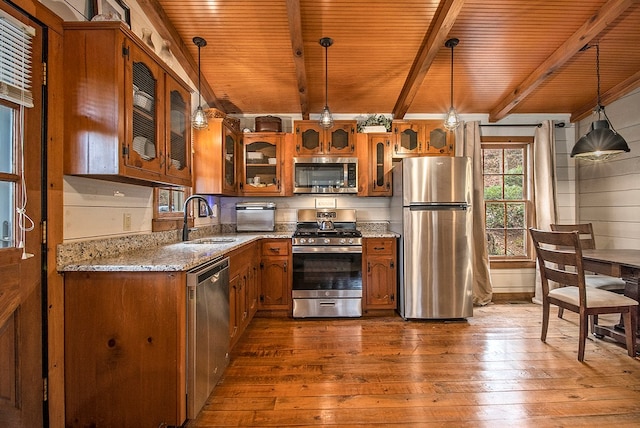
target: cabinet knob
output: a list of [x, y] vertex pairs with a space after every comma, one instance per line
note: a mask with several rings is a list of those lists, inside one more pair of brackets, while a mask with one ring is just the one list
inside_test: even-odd
[[286, 261], [283, 263], [284, 272], [287, 272], [287, 268], [288, 264]]

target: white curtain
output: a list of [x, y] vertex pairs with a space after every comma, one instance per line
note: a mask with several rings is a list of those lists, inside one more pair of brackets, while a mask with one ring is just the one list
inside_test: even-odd
[[[555, 162], [555, 149], [554, 126], [552, 121], [547, 120], [542, 122], [541, 126], [535, 129], [534, 142], [533, 164], [534, 172], [533, 176], [534, 182], [534, 200], [536, 219], [536, 228], [550, 231], [550, 224], [557, 222], [557, 207], [556, 190], [557, 184]], [[539, 267], [536, 260], [535, 291], [533, 302], [541, 305], [542, 299], [542, 291]]]
[[485, 225], [484, 196], [484, 184], [482, 172], [482, 159], [479, 122], [475, 121], [459, 127], [456, 134], [456, 141], [464, 141], [464, 145], [456, 144], [456, 156], [467, 156], [472, 158], [473, 181], [472, 204], [473, 226], [473, 299], [474, 305], [484, 306], [490, 303], [492, 298], [492, 285], [490, 273]]

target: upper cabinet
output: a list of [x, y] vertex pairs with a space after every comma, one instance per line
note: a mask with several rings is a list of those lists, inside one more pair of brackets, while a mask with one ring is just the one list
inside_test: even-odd
[[190, 88], [174, 73], [133, 33], [120, 22], [65, 22], [64, 59], [66, 66], [64, 79], [65, 91], [65, 174], [82, 175], [111, 180], [135, 182], [139, 184], [192, 186], [191, 165]]
[[432, 155], [447, 155], [451, 156], [454, 154], [455, 140], [455, 133], [444, 129], [442, 120], [416, 120], [406, 121], [393, 121], [392, 129], [394, 134], [393, 149], [393, 156], [398, 157]]
[[260, 133], [245, 133], [240, 145], [242, 149], [242, 162], [240, 166], [241, 175], [239, 179], [240, 193], [248, 196], [253, 195], [286, 196], [293, 194], [289, 177], [292, 166], [283, 159], [290, 159], [287, 149], [291, 134], [287, 134], [271, 132], [262, 132]]
[[208, 120], [207, 128], [200, 130], [194, 130], [194, 192], [201, 194], [217, 194], [231, 196], [238, 195], [238, 176], [237, 169], [240, 146], [241, 131], [238, 119], [230, 117], [215, 109], [207, 109], [206, 112]]
[[355, 137], [357, 121], [341, 120], [335, 121], [333, 127], [329, 129], [325, 129], [320, 126], [317, 121], [305, 120], [294, 122], [295, 136], [295, 156], [314, 156], [318, 155], [353, 156], [356, 150]]

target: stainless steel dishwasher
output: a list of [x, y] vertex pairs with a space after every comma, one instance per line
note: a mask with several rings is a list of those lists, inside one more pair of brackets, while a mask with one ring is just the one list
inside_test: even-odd
[[229, 259], [221, 257], [201, 265], [187, 272], [187, 418], [194, 419], [203, 406], [228, 364], [229, 358]]

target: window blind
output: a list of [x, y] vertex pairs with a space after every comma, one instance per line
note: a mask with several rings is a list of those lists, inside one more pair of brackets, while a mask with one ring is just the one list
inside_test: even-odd
[[31, 90], [32, 52], [32, 39], [35, 35], [35, 29], [22, 23], [0, 9], [0, 98], [14, 102], [26, 107], [33, 107], [33, 98]]

